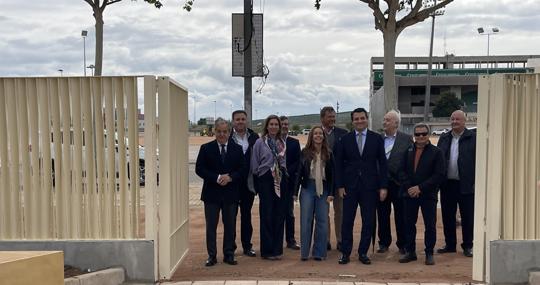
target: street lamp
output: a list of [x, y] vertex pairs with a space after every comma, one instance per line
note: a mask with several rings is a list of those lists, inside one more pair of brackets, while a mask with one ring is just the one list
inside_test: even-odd
[[216, 110], [216, 100], [213, 101], [214, 105], [214, 120], [218, 119], [217, 118], [217, 114], [216, 116], [217, 113]]
[[60, 72], [60, 75], [62, 78], [63, 74], [63, 69], [57, 69], [59, 70], [56, 70]]
[[92, 70], [92, 76], [94, 76], [94, 72], [95, 66], [92, 64], [91, 64], [88, 66], [86, 67]]
[[487, 47], [487, 54], [488, 60], [487, 65], [488, 75], [489, 73], [489, 67], [490, 45], [490, 35], [493, 35], [499, 33], [500, 31], [498, 27], [492, 27], [490, 32], [488, 28], [487, 32], [483, 27], [479, 27], [477, 30], [480, 35], [484, 35], [485, 36], [487, 35], [488, 40]]
[[[433, 47], [434, 35], [435, 21], [435, 17], [438, 16], [444, 15], [445, 10], [441, 9], [435, 11], [430, 15], [432, 18], [431, 36], [430, 45], [429, 57], [428, 70], [426, 80], [426, 84], [424, 108], [424, 119], [423, 117], [424, 122], [428, 122], [428, 117], [430, 105], [431, 87], [432, 65]], [[432, 7], [437, 5], [437, 0], [427, 2], [426, 7]]]
[[85, 41], [88, 32], [86, 30], [82, 30], [81, 33], [82, 38], [83, 36], [83, 64], [84, 76], [86, 76], [86, 58], [85, 45]]

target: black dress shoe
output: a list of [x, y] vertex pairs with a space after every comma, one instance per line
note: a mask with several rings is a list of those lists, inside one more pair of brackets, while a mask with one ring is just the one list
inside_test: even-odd
[[332, 250], [332, 248], [330, 242], [328, 242], [327, 245], [327, 250]]
[[366, 254], [362, 254], [360, 255], [359, 256], [359, 261], [364, 264], [368, 265], [371, 264], [371, 260], [369, 258]]
[[456, 252], [456, 249], [455, 248], [451, 248], [447, 246], [445, 246], [443, 247], [438, 249], [437, 252], [437, 253], [441, 254], [448, 253], [452, 253]]
[[463, 252], [464, 256], [469, 257], [473, 257], [473, 252], [471, 248], [467, 248], [463, 250]]
[[287, 248], [295, 250], [299, 250], [300, 248], [300, 246], [295, 242], [293, 243], [289, 243], [287, 244]]
[[275, 261], [279, 259], [275, 256], [263, 256], [262, 259], [273, 261]]
[[434, 265], [435, 263], [434, 259], [433, 254], [426, 254], [425, 264], [428, 265]]
[[342, 255], [339, 260], [338, 263], [341, 264], [348, 264], [350, 261], [350, 259], [348, 255]]
[[255, 257], [256, 255], [255, 251], [252, 249], [248, 249], [250, 250], [245, 250], [244, 249], [243, 254], [250, 257]]
[[409, 253], [405, 253], [399, 260], [399, 263], [407, 263], [412, 261], [416, 261], [417, 259], [417, 258], [416, 254]]
[[321, 261], [324, 259], [321, 257], [314, 257], [312, 258], [316, 261]]
[[205, 265], [205, 266], [209, 267], [211, 266], [215, 266], [213, 265], [217, 264], [217, 259], [214, 257], [210, 257], [206, 260]]
[[306, 261], [309, 259], [306, 257], [301, 257], [301, 261]]
[[231, 265], [236, 265], [239, 263], [233, 258], [235, 257], [232, 256], [224, 258], [223, 262], [228, 264]]
[[377, 253], [383, 253], [387, 252], [389, 248], [387, 247], [389, 246], [385, 246], [381, 245], [377, 251]]

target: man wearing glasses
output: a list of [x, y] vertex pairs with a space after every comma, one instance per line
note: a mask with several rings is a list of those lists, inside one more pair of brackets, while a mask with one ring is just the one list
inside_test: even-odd
[[426, 265], [434, 265], [435, 263], [433, 256], [436, 239], [436, 229], [437, 197], [439, 184], [444, 181], [446, 171], [445, 166], [443, 153], [440, 149], [430, 143], [429, 137], [430, 131], [429, 126], [423, 123], [415, 124], [414, 131], [414, 143], [405, 154], [403, 161], [402, 169], [400, 173], [401, 191], [404, 198], [406, 238], [405, 247], [406, 252], [399, 260], [400, 263], [406, 263], [417, 260], [416, 249], [416, 224], [418, 217], [419, 208], [421, 209], [425, 227], [424, 239], [425, 243]]

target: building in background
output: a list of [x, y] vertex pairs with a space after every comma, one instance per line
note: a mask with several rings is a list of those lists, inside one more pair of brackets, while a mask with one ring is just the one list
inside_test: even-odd
[[[430, 107], [431, 111], [442, 93], [452, 92], [465, 103], [464, 111], [468, 113], [469, 125], [475, 125], [476, 118], [478, 91], [478, 77], [485, 74], [502, 73], [523, 73], [534, 72], [535, 62], [540, 61], [540, 55], [477, 56], [456, 56], [450, 53], [445, 56], [433, 57], [431, 84]], [[414, 124], [423, 120], [426, 85], [429, 57], [396, 57], [395, 65], [396, 69], [396, 89], [398, 93], [398, 108], [402, 115], [403, 130], [409, 131]], [[372, 57], [370, 67], [370, 116], [372, 129], [382, 128], [382, 119], [384, 115], [383, 69], [384, 57]], [[435, 118], [430, 120], [430, 124], [435, 127], [447, 125], [449, 120], [445, 119], [440, 122]]]

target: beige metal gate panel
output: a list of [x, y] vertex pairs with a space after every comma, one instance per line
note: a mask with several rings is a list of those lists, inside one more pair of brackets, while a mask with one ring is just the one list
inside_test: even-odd
[[538, 112], [540, 108], [540, 74], [499, 74], [481, 77], [479, 81], [477, 156], [475, 215], [475, 242], [473, 268], [473, 279], [489, 282], [490, 254], [489, 247], [491, 241], [498, 240], [540, 239], [540, 196], [536, 188], [540, 180], [540, 116]]
[[8, 141], [4, 138], [7, 138], [7, 131], [6, 104], [4, 86], [4, 82], [0, 80], [0, 239], [4, 239], [8, 237], [7, 233], [10, 228], [9, 209], [10, 205], [9, 192], [9, 174], [8, 170], [10, 169], [8, 166], [9, 162], [8, 153]]
[[39, 230], [38, 238], [42, 239], [53, 238], [53, 225], [51, 217], [53, 212], [52, 195], [52, 175], [51, 140], [51, 126], [49, 102], [48, 85], [47, 79], [37, 79], [37, 91], [39, 111], [39, 118], [40, 140], [39, 145], [42, 152], [42, 156], [40, 159], [42, 167], [39, 176], [40, 184], [38, 188], [39, 218], [38, 226]]
[[158, 90], [159, 128], [158, 140], [159, 150], [159, 220], [158, 252], [159, 256], [158, 274], [159, 278], [169, 278], [187, 254], [189, 230], [188, 215], [182, 215], [188, 206], [187, 196], [180, 194], [184, 191], [187, 195], [188, 183], [187, 179], [181, 180], [183, 178], [187, 178], [188, 166], [187, 162], [188, 148], [186, 141], [182, 145], [180, 137], [188, 137], [187, 126], [187, 89], [167, 77], [158, 77]]

